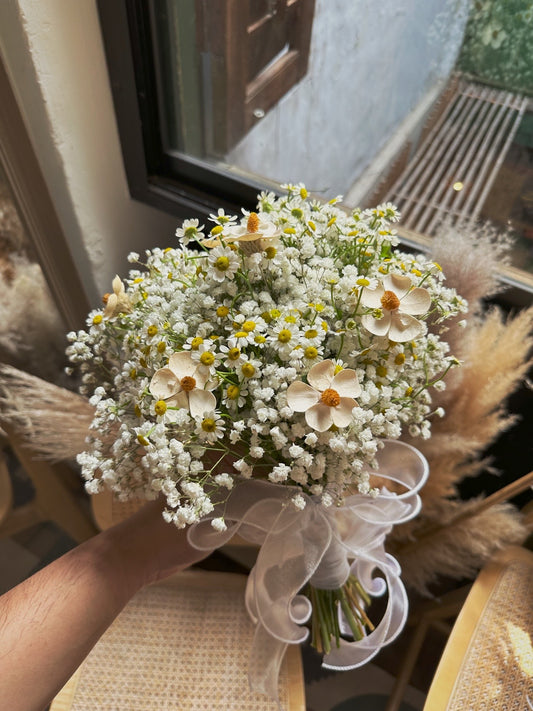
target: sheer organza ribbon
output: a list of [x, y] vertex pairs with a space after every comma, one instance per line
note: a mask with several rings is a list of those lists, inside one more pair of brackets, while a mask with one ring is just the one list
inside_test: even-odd
[[[215, 532], [208, 517], [188, 530], [189, 541], [195, 548], [208, 550], [223, 545], [237, 533], [246, 540], [260, 545], [256, 563], [249, 575], [245, 598], [247, 609], [255, 626], [249, 669], [250, 687], [277, 700], [279, 670], [287, 645], [302, 643], [310, 633], [304, 625], [309, 619], [312, 611], [310, 600], [299, 592], [309, 582], [316, 588], [333, 589], [341, 587], [352, 572], [371, 597], [388, 593], [386, 608], [382, 618], [373, 631], [359, 641], [340, 640], [340, 645], [324, 656], [323, 667], [336, 670], [349, 670], [365, 664], [385, 645], [394, 640], [405, 624], [408, 608], [406, 592], [400, 578], [401, 570], [396, 560], [385, 551], [385, 539], [392, 527], [416, 516], [421, 507], [419, 492], [428, 475], [428, 463], [418, 450], [402, 442], [386, 440], [377, 457], [378, 467], [372, 474], [401, 485], [403, 493], [393, 493], [383, 486], [376, 498], [359, 494], [348, 496], [342, 506], [326, 507], [308, 496], [304, 510], [297, 510], [290, 501], [295, 492], [292, 488], [261, 481], [247, 480], [237, 485], [224, 505], [224, 515], [228, 528], [223, 532]], [[342, 632], [349, 635], [349, 628], [340, 618]], [[382, 574], [374, 577], [376, 569]]]

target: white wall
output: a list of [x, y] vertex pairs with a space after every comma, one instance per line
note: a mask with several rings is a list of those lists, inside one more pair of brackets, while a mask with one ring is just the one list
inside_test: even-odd
[[460, 48], [470, 0], [316, 0], [308, 72], [305, 78], [260, 121], [228, 156], [228, 161], [246, 170], [282, 182], [303, 180], [312, 191], [330, 197], [340, 193], [345, 194], [407, 118], [449, 75]]
[[130, 250], [140, 251], [156, 243], [172, 244], [176, 219], [132, 200], [129, 196], [122, 161], [95, 0], [0, 0], [0, 50], [16, 91], [37, 155], [89, 299], [95, 305], [100, 302], [101, 294], [109, 290], [114, 273], [124, 273], [128, 268], [126, 257]]

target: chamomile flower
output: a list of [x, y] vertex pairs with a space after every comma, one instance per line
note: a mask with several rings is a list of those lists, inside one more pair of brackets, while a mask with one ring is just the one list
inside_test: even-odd
[[175, 234], [181, 241], [184, 245], [186, 245], [193, 240], [201, 240], [204, 236], [203, 230], [204, 226], [199, 224], [199, 219], [190, 219], [188, 220], [184, 220], [181, 227], [177, 228]]
[[239, 256], [229, 248], [220, 246], [215, 248], [210, 251], [208, 260], [209, 262], [209, 276], [216, 282], [222, 282], [227, 279], [232, 279], [239, 268], [240, 264]]
[[202, 416], [195, 417], [196, 423], [197, 423], [196, 432], [200, 439], [210, 442], [215, 442], [219, 439], [223, 439], [225, 432], [224, 421], [214, 410], [204, 412]]

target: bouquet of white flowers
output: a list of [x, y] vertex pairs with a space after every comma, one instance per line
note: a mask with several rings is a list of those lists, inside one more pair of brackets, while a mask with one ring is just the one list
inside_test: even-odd
[[[405, 600], [394, 559], [384, 553], [383, 540], [393, 524], [416, 514], [420, 503], [416, 494], [426, 475], [423, 459], [413, 448], [395, 442], [406, 428], [410, 436], [430, 437], [432, 417], [444, 414], [431, 405], [431, 390], [444, 388], [443, 378], [456, 361], [442, 336], [448, 319], [467, 310], [466, 302], [445, 284], [441, 268], [423, 256], [401, 252], [392, 225], [399, 217], [392, 204], [346, 213], [332, 200], [325, 204], [311, 199], [303, 185], [286, 185], [287, 195], [260, 194], [257, 212], [245, 212], [241, 218], [218, 211], [209, 230], [195, 220], [185, 220], [176, 233], [180, 245], [128, 256], [135, 268], [123, 282], [117, 275], [103, 309], [90, 312], [87, 330], [69, 334], [68, 358], [82, 371], [82, 391], [96, 410], [86, 451], [78, 456], [88, 492], [95, 493], [108, 486], [120, 499], [166, 497], [165, 520], [180, 527], [191, 525], [191, 542], [205, 547], [228, 539], [236, 530], [263, 545], [246, 594], [249, 611], [264, 633], [257, 646], [274, 637], [282, 645], [303, 639], [301, 623], [313, 615], [313, 642], [333, 668], [352, 667], [364, 661], [397, 633], [405, 618]], [[375, 629], [367, 616], [368, 593], [383, 592], [382, 580], [371, 577], [376, 566], [382, 570], [389, 591], [389, 620]], [[383, 484], [391, 479], [401, 484], [392, 490]], [[360, 650], [346, 662], [347, 648]], [[302, 585], [309, 584], [305, 596], [297, 594]], [[272, 677], [263, 687], [272, 690]]]

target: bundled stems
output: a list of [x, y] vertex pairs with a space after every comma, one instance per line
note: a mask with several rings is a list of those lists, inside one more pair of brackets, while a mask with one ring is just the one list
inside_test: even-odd
[[320, 653], [328, 654], [332, 650], [332, 643], [338, 648], [340, 644], [341, 633], [339, 621], [339, 607], [356, 641], [363, 638], [367, 631], [371, 631], [375, 628], [366, 613], [364, 607], [370, 605], [370, 598], [355, 576], [351, 575], [341, 588], [331, 590], [321, 589], [309, 586], [308, 593], [313, 607], [312, 622], [312, 646]]

